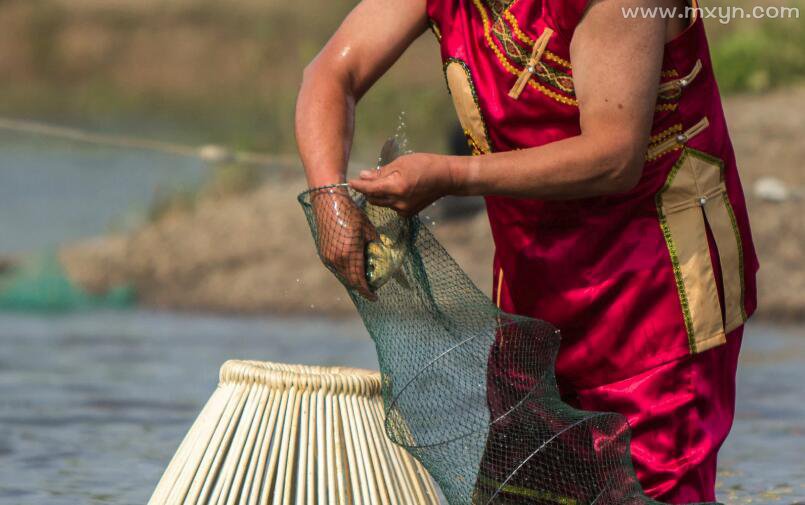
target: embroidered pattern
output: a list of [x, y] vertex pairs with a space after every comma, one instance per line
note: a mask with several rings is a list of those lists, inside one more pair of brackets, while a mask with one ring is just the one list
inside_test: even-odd
[[[501, 44], [507, 56], [521, 67], [528, 67], [531, 47], [523, 48], [512, 36], [512, 34], [502, 16], [492, 26], [492, 32]], [[534, 65], [535, 72], [532, 74], [538, 77], [545, 83], [553, 86], [572, 96], [574, 95], [574, 87], [571, 75], [558, 69], [554, 69], [548, 66], [544, 62], [540, 61]], [[545, 50], [542, 55], [545, 59], [549, 59], [547, 50]], [[531, 46], [537, 45], [537, 41], [526, 42]]]
[[484, 0], [496, 18], [499, 17], [517, 1], [515, 0]]
[[[491, 29], [492, 33], [499, 42], [508, 57], [521, 67], [526, 67], [533, 47], [538, 41], [530, 37], [521, 30], [514, 15], [508, 9], [516, 2], [512, 1], [507, 8], [499, 12], [495, 10], [500, 7], [492, 7], [494, 22]], [[535, 66], [534, 74], [545, 83], [551, 85], [572, 96], [574, 95], [574, 87], [571, 75], [558, 69], [551, 68], [540, 60]], [[570, 63], [546, 49], [543, 54], [544, 58], [558, 63], [570, 69]]]
[[658, 105], [658, 111], [660, 106], [664, 106], [666, 110], [675, 110], [678, 106], [678, 102], [682, 95], [683, 90], [698, 76], [703, 67], [701, 60], [697, 60], [688, 74], [680, 78], [676, 78], [669, 81], [661, 82], [658, 89], [658, 100], [661, 101], [671, 102]]
[[661, 228], [665, 242], [669, 252], [677, 290], [683, 314], [683, 318], [688, 338], [688, 342], [691, 352], [695, 352], [694, 330], [689, 301], [682, 274], [679, 257], [663, 207], [662, 195], [668, 190], [675, 176], [685, 161], [685, 156], [681, 156], [675, 163], [670, 172], [663, 187], [655, 196], [655, 203]]
[[748, 321], [748, 316], [746, 312], [745, 299], [745, 294], [746, 290], [745, 285], [745, 270], [742, 238], [735, 213], [727, 193], [725, 191], [722, 196], [726, 209], [730, 218], [730, 222], [734, 233], [737, 244], [739, 273], [741, 298], [740, 296], [740, 309], [743, 322]]
[[[529, 45], [533, 45], [536, 41], [521, 30], [515, 16], [507, 9], [506, 9], [503, 14], [506, 19], [510, 23], [515, 35], [523, 42]], [[544, 56], [545, 58], [554, 62], [568, 69], [572, 69], [571, 63], [563, 58], [548, 50], [546, 50]]]
[[[484, 30], [484, 34], [487, 44], [493, 52], [505, 70], [511, 74], [517, 76], [521, 73], [509, 60], [500, 48], [496, 42], [492, 32], [492, 26], [489, 15], [481, 0], [472, 0], [474, 5], [480, 13]], [[574, 98], [566, 96], [547, 87], [533, 78], [528, 80], [528, 85], [560, 103], [573, 106], [578, 106], [578, 101]], [[507, 5], [511, 2], [504, 4], [505, 0], [494, 0], [496, 5]], [[491, 11], [495, 12], [494, 7]]]
[[649, 145], [661, 142], [666, 139], [677, 133], [681, 132], [683, 127], [682, 123], [678, 123], [656, 134], [652, 135], [649, 139]]
[[677, 143], [669, 143], [662, 147], [662, 143], [657, 145], [651, 146], [650, 145], [648, 153], [646, 156], [646, 161], [649, 162], [654, 161], [665, 155], [670, 153], [681, 149], [684, 145]]
[[681, 149], [687, 141], [700, 133], [709, 126], [709, 120], [705, 117], [682, 133], [682, 124], [676, 124], [661, 132], [650, 137], [646, 158], [647, 162], [653, 161], [666, 154]]

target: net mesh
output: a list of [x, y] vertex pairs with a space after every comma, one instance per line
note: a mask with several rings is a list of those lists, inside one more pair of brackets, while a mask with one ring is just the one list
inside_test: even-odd
[[[502, 504], [658, 504], [645, 495], [637, 479], [630, 459], [628, 422], [620, 414], [579, 411], [561, 400], [553, 372], [560, 341], [559, 331], [545, 321], [503, 313], [479, 290], [418, 218], [401, 218], [395, 211], [371, 205], [343, 184], [309, 190], [299, 196], [313, 234], [321, 259], [345, 285], [376, 346], [382, 376], [387, 435], [424, 464], [451, 505]], [[379, 166], [392, 160], [401, 153], [399, 137], [384, 145]]]
[[57, 251], [44, 251], [29, 256], [25, 260], [4, 266], [0, 264], [0, 311], [61, 312], [84, 309], [119, 309], [131, 307], [135, 301], [135, 295], [133, 287], [126, 285], [117, 286], [104, 293], [91, 293], [71, 279], [61, 263]]

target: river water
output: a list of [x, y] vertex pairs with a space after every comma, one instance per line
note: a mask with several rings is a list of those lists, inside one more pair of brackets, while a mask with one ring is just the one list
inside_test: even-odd
[[[127, 312], [87, 312], [49, 316], [0, 314], [0, 505], [26, 505], [145, 504], [168, 460], [216, 384], [218, 367], [227, 359], [238, 358], [312, 364], [377, 367], [372, 344], [358, 320], [244, 318], [131, 311]], [[52, 247], [64, 241], [135, 225], [157, 189], [191, 188], [205, 177], [206, 169], [199, 161], [136, 151], [88, 147], [72, 143], [0, 132], [0, 254]], [[720, 499], [729, 504], [805, 504], [805, 329], [749, 325], [739, 377], [738, 413], [733, 433], [722, 452], [719, 483]]]
[[209, 171], [201, 160], [138, 150], [101, 147], [72, 142], [0, 131], [0, 254], [21, 252], [56, 246], [66, 241], [132, 227], [141, 221], [156, 194], [193, 190]]
[[[18, 505], [145, 504], [175, 448], [216, 385], [218, 367], [230, 357], [312, 364], [337, 364], [371, 368], [377, 367], [372, 344], [358, 320], [233, 318], [134, 311], [69, 314], [50, 317], [0, 314], [0, 504]], [[739, 377], [738, 414], [734, 430], [722, 452], [719, 485], [721, 500], [728, 504], [773, 503], [788, 504], [805, 503], [805, 406], [801, 392], [805, 379], [805, 330], [749, 325]]]

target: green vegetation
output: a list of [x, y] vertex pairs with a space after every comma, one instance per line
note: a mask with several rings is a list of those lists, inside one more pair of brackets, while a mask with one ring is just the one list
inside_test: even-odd
[[747, 92], [759, 92], [800, 81], [805, 77], [805, 30], [801, 19], [776, 20], [767, 20], [731, 31], [726, 32], [716, 39], [712, 46], [713, 64], [723, 93]]

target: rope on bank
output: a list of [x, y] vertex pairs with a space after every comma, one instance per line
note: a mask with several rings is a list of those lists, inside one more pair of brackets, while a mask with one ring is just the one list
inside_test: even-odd
[[236, 162], [260, 165], [268, 165], [292, 167], [299, 166], [299, 158], [294, 155], [279, 155], [242, 151], [234, 151], [218, 145], [206, 145], [198, 147], [121, 135], [103, 134], [91, 132], [75, 128], [59, 126], [34, 121], [6, 118], [0, 117], [0, 129], [21, 133], [25, 133], [99, 145], [120, 148], [136, 149], [159, 152], [179, 156], [198, 158], [205, 162], [214, 163]]

